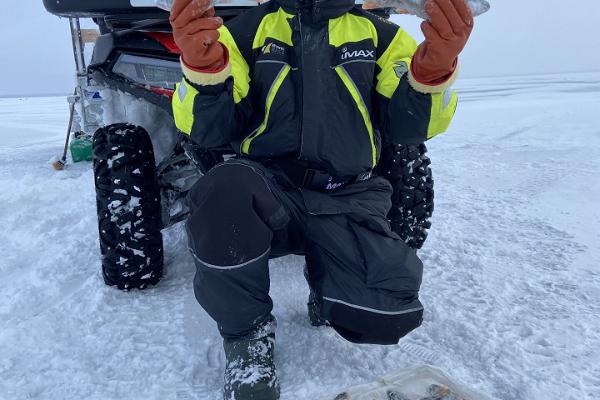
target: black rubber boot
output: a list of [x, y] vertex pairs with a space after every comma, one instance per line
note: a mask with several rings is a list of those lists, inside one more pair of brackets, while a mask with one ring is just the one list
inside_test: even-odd
[[280, 388], [274, 361], [275, 334], [271, 333], [265, 337], [240, 340], [224, 340], [224, 346], [226, 358], [226, 366], [224, 380], [224, 400], [278, 400], [280, 396]]
[[309, 266], [305, 265], [304, 270], [304, 276], [308, 284], [309, 288], [309, 295], [307, 304], [310, 323], [313, 327], [327, 326], [329, 325], [328, 321], [322, 318], [320, 315], [321, 304], [316, 294], [312, 288], [309, 277], [308, 271], [308, 267]]

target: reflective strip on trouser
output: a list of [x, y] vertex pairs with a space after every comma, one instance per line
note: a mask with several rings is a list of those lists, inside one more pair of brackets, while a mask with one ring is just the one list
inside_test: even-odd
[[217, 323], [221, 335], [226, 339], [237, 339], [246, 338], [254, 332], [259, 327], [271, 319], [272, 301], [269, 295], [269, 272], [268, 268], [269, 254], [265, 252], [265, 255], [238, 268], [211, 268], [196, 259], [196, 274], [194, 280], [194, 290], [197, 301]]
[[272, 301], [268, 294], [270, 285], [268, 263], [273, 232], [286, 226], [289, 218], [281, 205], [275, 198], [263, 178], [247, 165], [228, 163], [214, 168], [197, 182], [189, 194], [188, 201], [192, 213], [186, 224], [190, 248], [196, 262], [197, 271], [194, 283], [196, 298], [201, 305], [216, 322], [223, 337], [229, 339], [245, 338], [254, 332], [256, 328], [271, 318]]
[[401, 338], [421, 325], [423, 317], [423, 308], [417, 300], [412, 308], [398, 312], [384, 312], [350, 304], [336, 300], [332, 302], [329, 298], [324, 298], [321, 316], [330, 321], [331, 326], [343, 337], [350, 342], [387, 345], [397, 344]]

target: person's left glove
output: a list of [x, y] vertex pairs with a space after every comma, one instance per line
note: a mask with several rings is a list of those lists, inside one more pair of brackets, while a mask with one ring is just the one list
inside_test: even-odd
[[420, 25], [426, 40], [419, 45], [413, 57], [411, 65], [411, 76], [419, 83], [432, 86], [442, 83], [450, 79], [456, 70], [458, 56], [464, 48], [473, 29], [474, 21], [472, 14], [465, 0], [427, 0], [425, 8], [429, 18]]
[[215, 11], [210, 0], [175, 0], [171, 13], [170, 20], [173, 30], [174, 40], [182, 52], [182, 59], [185, 66], [195, 70], [209, 71], [218, 70], [226, 65], [228, 56], [226, 48], [218, 42], [219, 36], [218, 30], [223, 24], [223, 20], [215, 15]]

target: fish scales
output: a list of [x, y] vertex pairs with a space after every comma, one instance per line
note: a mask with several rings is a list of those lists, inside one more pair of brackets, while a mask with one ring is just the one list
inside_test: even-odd
[[[372, 7], [375, 6], [395, 9], [404, 11], [410, 14], [418, 16], [424, 19], [428, 19], [425, 7], [426, 0], [365, 0], [365, 4]], [[485, 0], [467, 0], [467, 4], [474, 16], [478, 16], [488, 11], [491, 7], [489, 2]]]

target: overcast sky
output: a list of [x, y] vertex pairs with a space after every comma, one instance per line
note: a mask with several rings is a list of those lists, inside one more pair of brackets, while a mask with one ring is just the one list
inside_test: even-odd
[[[476, 28], [470, 42], [461, 59], [463, 77], [600, 70], [600, 0], [490, 0], [493, 8], [490, 12], [476, 20]], [[13, 0], [4, 13], [0, 27], [0, 47], [1, 51], [0, 76], [0, 95], [65, 94], [72, 90], [74, 64], [71, 48], [68, 21], [46, 13], [41, 0]], [[419, 22], [416, 17], [402, 16], [394, 19], [420, 40]]]

